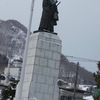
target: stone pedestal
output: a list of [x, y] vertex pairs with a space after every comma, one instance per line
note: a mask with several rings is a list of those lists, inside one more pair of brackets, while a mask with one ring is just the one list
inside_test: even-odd
[[35, 97], [38, 100], [58, 100], [59, 91], [58, 89], [57, 82], [59, 70], [60, 61], [61, 51], [61, 41], [57, 35], [45, 32], [36, 32], [38, 33], [31, 34], [28, 49], [27, 60], [26, 64], [25, 75], [23, 87], [22, 98], [22, 100], [35, 100]]

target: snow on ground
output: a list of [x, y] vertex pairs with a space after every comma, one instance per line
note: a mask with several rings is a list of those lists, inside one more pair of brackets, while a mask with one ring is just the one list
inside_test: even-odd
[[93, 97], [94, 96], [88, 96], [84, 97], [83, 95], [83, 99], [88, 100], [94, 100]]
[[79, 88], [81, 90], [88, 91], [89, 90], [89, 86], [87, 85], [79, 85], [78, 89]]
[[21, 60], [22, 58], [22, 56], [14, 55], [12, 59], [11, 58], [11, 62], [14, 60]]
[[30, 98], [30, 100], [39, 100], [37, 98], [33, 97], [34, 98]]

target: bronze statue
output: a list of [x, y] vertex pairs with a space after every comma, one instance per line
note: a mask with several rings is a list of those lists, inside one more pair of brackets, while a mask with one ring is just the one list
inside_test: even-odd
[[45, 31], [50, 32], [54, 32], [54, 25], [57, 25], [58, 17], [58, 12], [57, 7], [59, 3], [57, 5], [57, 1], [53, 0], [43, 0], [42, 8], [43, 7], [42, 15], [39, 28], [39, 31]]

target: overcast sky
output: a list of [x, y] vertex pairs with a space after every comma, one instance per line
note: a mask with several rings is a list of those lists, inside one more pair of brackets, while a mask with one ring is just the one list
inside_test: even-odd
[[[55, 32], [59, 33], [58, 34], [58, 35], [62, 41], [62, 53], [65, 55], [78, 57], [96, 60], [100, 60], [100, 0], [61, 0], [61, 4], [58, 6], [59, 14], [59, 19], [58, 24], [55, 28]], [[5, 20], [13, 19], [18, 21], [27, 27], [28, 27], [30, 12], [31, 0], [0, 0], [0, 19]], [[34, 8], [32, 25], [31, 27], [31, 31], [33, 31], [37, 30], [39, 25], [41, 16], [42, 8], [42, 0], [35, 0]], [[81, 62], [80, 60], [74, 59], [78, 61], [75, 62], [79, 62], [81, 66], [90, 71], [94, 72], [97, 70], [97, 66], [96, 62]]]

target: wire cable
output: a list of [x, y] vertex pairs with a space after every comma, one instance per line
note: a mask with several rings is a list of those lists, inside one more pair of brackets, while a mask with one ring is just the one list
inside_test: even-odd
[[98, 62], [99, 60], [90, 59], [86, 58], [76, 57], [74, 56], [64, 55], [69, 61], [69, 57], [71, 59], [76, 59], [78, 60], [73, 60], [71, 61], [76, 61], [89, 62]]

